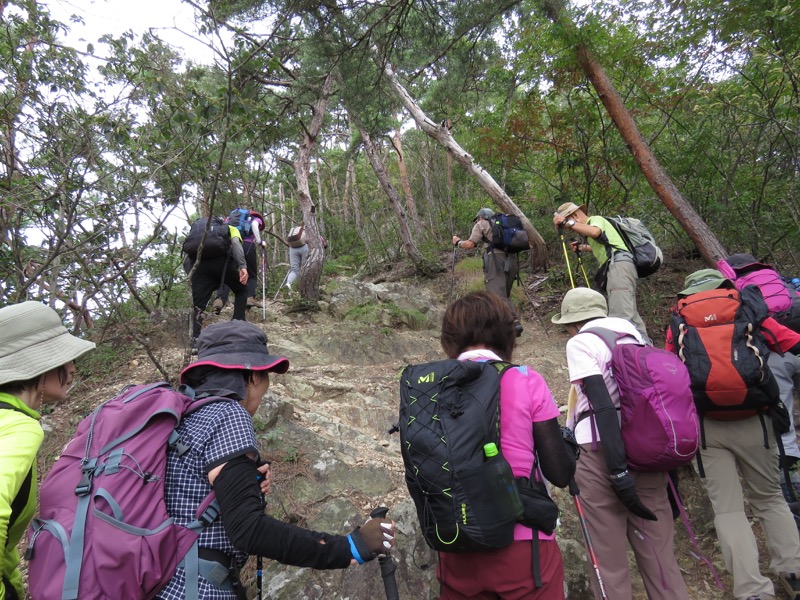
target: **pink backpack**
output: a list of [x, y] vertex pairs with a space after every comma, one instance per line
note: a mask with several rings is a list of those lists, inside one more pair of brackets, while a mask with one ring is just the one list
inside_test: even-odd
[[228, 399], [216, 397], [194, 400], [194, 390], [183, 385], [178, 392], [164, 382], [130, 387], [119, 396], [104, 403], [84, 419], [41, 486], [39, 516], [32, 521], [26, 555], [29, 562], [29, 587], [32, 600], [51, 600], [152, 599], [170, 580], [183, 558], [187, 574], [186, 600], [198, 597], [196, 574], [199, 568], [196, 540], [202, 528], [212, 523], [218, 514], [218, 507], [212, 492], [198, 508], [195, 521], [189, 527], [177, 526], [167, 512], [164, 496], [167, 455], [168, 448], [187, 451], [176, 430], [183, 417], [209, 403]]
[[689, 371], [676, 355], [665, 350], [637, 343], [617, 344], [618, 340], [629, 335], [602, 328], [596, 327], [581, 330], [598, 336], [612, 351], [611, 370], [620, 394], [621, 432], [629, 467], [641, 471], [669, 471], [688, 464], [699, 450], [700, 426], [690, 386]]
[[786, 312], [792, 308], [793, 296], [792, 292], [776, 271], [770, 265], [758, 262], [751, 254], [739, 253], [718, 261], [717, 267], [724, 277], [733, 281], [737, 289], [742, 290], [745, 286], [754, 285], [760, 290], [769, 310], [770, 315]]

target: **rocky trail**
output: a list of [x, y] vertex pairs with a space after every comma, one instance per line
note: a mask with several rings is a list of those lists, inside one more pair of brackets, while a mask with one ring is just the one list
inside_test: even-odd
[[[266, 328], [271, 353], [289, 357], [292, 369], [285, 375], [272, 375], [272, 384], [254, 420], [264, 456], [273, 461], [274, 492], [268, 499], [268, 511], [276, 518], [330, 533], [346, 533], [361, 522], [376, 505], [388, 505], [399, 531], [395, 556], [401, 599], [416, 600], [439, 597], [435, 573], [436, 557], [419, 535], [416, 514], [404, 484], [399, 436], [386, 433], [397, 418], [399, 372], [408, 364], [442, 358], [437, 336], [450, 282], [400, 280], [369, 283], [337, 278], [326, 282], [319, 312], [294, 312], [294, 304], [281, 299], [268, 305], [266, 321], [258, 308], [248, 319]], [[288, 567], [265, 561], [264, 596], [270, 598], [382, 599], [384, 594], [377, 562], [357, 568], [324, 572]], [[162, 379], [143, 352], [115, 365], [104, 381], [84, 379], [73, 392], [70, 401], [42, 419], [48, 432], [42, 454], [42, 470], [47, 469], [81, 417], [125, 385]], [[730, 597], [730, 580], [724, 572], [713, 529], [713, 519], [699, 480], [688, 470], [682, 474], [681, 491], [703, 554], [713, 560], [727, 590], [716, 589], [710, 570], [693, 556], [686, 529], [676, 526], [678, 554], [693, 600], [710, 600]], [[529, 364], [544, 376], [560, 405], [566, 403], [568, 381], [564, 352], [567, 335], [550, 323], [547, 303], [537, 309], [547, 326], [547, 331], [531, 311], [523, 315], [524, 330], [513, 361]], [[564, 555], [569, 600], [589, 599], [583, 541], [571, 497], [562, 489], [553, 491], [562, 513], [558, 539]], [[155, 356], [174, 375], [188, 359], [184, 333], [163, 325], [153, 327]], [[635, 581], [635, 598], [646, 598], [639, 580]], [[254, 558], [244, 573], [252, 584]], [[228, 308], [216, 319], [230, 319]]]

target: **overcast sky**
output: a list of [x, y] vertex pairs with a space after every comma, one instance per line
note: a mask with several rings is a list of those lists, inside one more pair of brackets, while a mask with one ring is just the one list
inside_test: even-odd
[[[80, 50], [84, 50], [87, 43], [95, 44], [101, 36], [108, 33], [118, 35], [130, 29], [138, 36], [150, 29], [157, 35], [172, 45], [181, 48], [185, 56], [197, 62], [209, 63], [213, 60], [211, 52], [205, 45], [191, 38], [197, 35], [194, 22], [194, 9], [188, 4], [183, 3], [179, 0], [45, 0], [43, 4], [47, 5], [53, 17], [69, 26], [71, 30], [67, 38], [69, 44]], [[78, 15], [86, 24], [73, 23], [70, 15]]]

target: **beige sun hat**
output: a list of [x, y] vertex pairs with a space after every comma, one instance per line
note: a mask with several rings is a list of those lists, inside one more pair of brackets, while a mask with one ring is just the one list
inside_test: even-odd
[[587, 214], [587, 205], [585, 204], [577, 205], [572, 202], [566, 202], [559, 206], [556, 212], [560, 217], [566, 218], [570, 215], [574, 213], [575, 211], [580, 210]]
[[558, 324], [569, 324], [581, 322], [594, 318], [606, 317], [608, 314], [607, 302], [604, 296], [598, 292], [588, 288], [583, 287], [579, 287], [570, 290], [566, 293], [562, 301], [561, 308], [561, 312], [551, 318], [551, 322]]
[[31, 379], [76, 359], [85, 353], [95, 348], [95, 344], [71, 335], [63, 325], [60, 317], [56, 311], [38, 302], [29, 301], [0, 308], [0, 384]]

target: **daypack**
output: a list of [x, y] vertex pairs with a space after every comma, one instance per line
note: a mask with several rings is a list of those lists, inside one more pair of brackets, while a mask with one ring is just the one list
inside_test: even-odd
[[231, 236], [229, 226], [219, 217], [212, 217], [206, 234], [208, 218], [203, 217], [192, 223], [189, 233], [183, 244], [183, 250], [192, 260], [196, 260], [201, 242], [205, 236], [201, 258], [214, 258], [228, 255], [231, 245]]
[[[510, 466], [501, 453], [499, 428], [500, 382], [503, 373], [513, 365], [496, 361], [477, 362], [450, 359], [424, 364], [407, 366], [401, 375], [399, 425], [406, 483], [415, 505], [425, 540], [433, 550], [449, 552], [475, 552], [505, 547], [513, 542], [515, 523], [520, 522], [551, 534], [559, 511], [547, 494], [542, 481], [535, 481], [536, 462], [532, 467], [531, 477], [515, 482]], [[521, 498], [517, 486], [529, 484], [536, 487]], [[493, 444], [499, 451], [492, 457], [485, 450], [486, 444]], [[531, 524], [524, 521], [537, 518], [543, 522]]]
[[515, 215], [495, 213], [490, 220], [492, 227], [492, 240], [491, 247], [502, 250], [508, 253], [517, 253], [528, 250], [530, 247], [528, 235], [519, 217]]
[[250, 234], [251, 232], [253, 217], [253, 213], [247, 209], [241, 208], [235, 208], [225, 220], [225, 223], [232, 227], [236, 227], [242, 235], [243, 238]]
[[797, 296], [793, 290], [770, 265], [758, 262], [751, 254], [739, 253], [718, 261], [717, 268], [726, 278], [733, 281], [737, 289], [741, 290], [748, 285], [754, 285], [760, 289], [761, 293], [771, 316], [792, 309], [793, 296]]
[[[649, 276], [656, 272], [663, 263], [663, 253], [656, 243], [654, 237], [641, 221], [635, 218], [618, 216], [605, 218], [612, 225], [622, 238], [629, 251], [633, 254], [633, 261], [640, 278]], [[610, 245], [606, 243], [606, 247], [610, 257], [612, 250]]]
[[776, 400], [763, 386], [772, 378], [765, 362], [769, 352], [760, 330], [760, 324], [768, 315], [766, 305], [757, 289], [748, 287], [741, 290], [720, 288], [696, 293], [680, 299], [670, 325], [676, 353], [688, 368], [694, 400], [700, 416], [730, 421], [745, 418], [767, 411]]
[[306, 244], [302, 239], [303, 234], [304, 230], [304, 225], [299, 225], [301, 226], [296, 226], [291, 229], [287, 238], [287, 242], [290, 247], [297, 248], [301, 247]]
[[611, 367], [613, 377], [618, 387], [620, 399], [621, 433], [629, 467], [641, 471], [670, 471], [689, 464], [700, 447], [700, 424], [691, 393], [689, 372], [679, 358], [668, 351], [638, 343], [617, 344], [626, 334], [597, 327], [581, 330], [600, 337], [612, 352]]
[[212, 397], [193, 400], [193, 389], [183, 386], [176, 392], [166, 382], [132, 387], [102, 404], [80, 422], [74, 436], [65, 448], [40, 487], [40, 514], [31, 523], [26, 556], [29, 562], [29, 587], [32, 600], [51, 600], [152, 599], [167, 584], [182, 561], [187, 573], [186, 600], [197, 598], [198, 551], [196, 542], [200, 531], [215, 520], [219, 510], [212, 492], [198, 508], [195, 521], [187, 527], [176, 525], [167, 512], [164, 492], [168, 448], [175, 448], [181, 454], [189, 450], [175, 430], [184, 416], [212, 402], [229, 400]]

